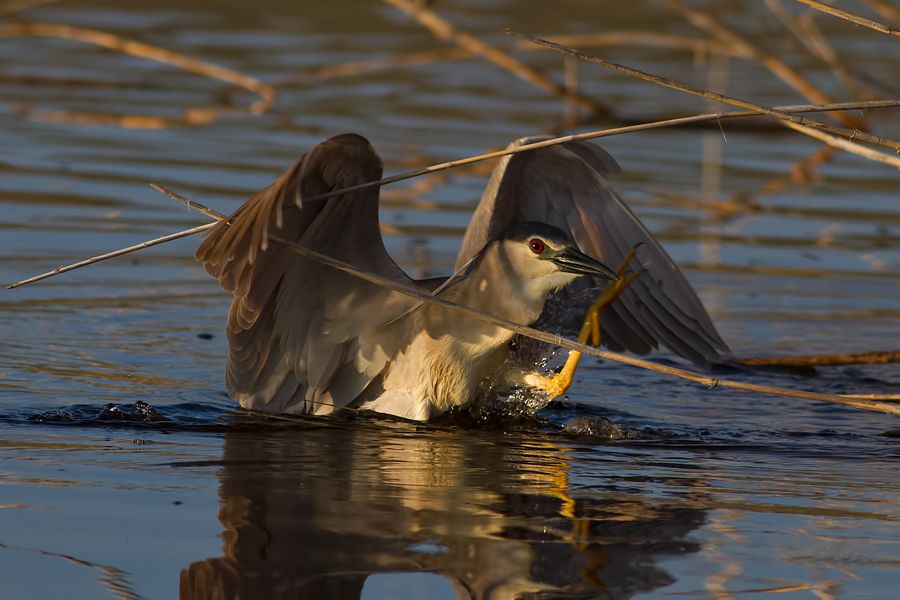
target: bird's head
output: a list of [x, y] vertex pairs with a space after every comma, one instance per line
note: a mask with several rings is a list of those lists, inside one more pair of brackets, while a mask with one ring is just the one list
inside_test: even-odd
[[572, 240], [560, 229], [543, 223], [533, 222], [523, 222], [508, 228], [495, 240], [501, 267], [505, 275], [519, 280], [529, 295], [533, 295], [543, 301], [549, 293], [566, 285], [581, 276], [588, 275], [612, 280], [617, 278], [616, 273], [606, 266], [580, 251]]

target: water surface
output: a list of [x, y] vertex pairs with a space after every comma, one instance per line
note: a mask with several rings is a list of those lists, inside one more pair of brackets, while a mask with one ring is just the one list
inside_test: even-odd
[[[453, 421], [422, 425], [350, 413], [334, 419], [266, 420], [237, 411], [224, 392], [224, 319], [229, 300], [190, 258], [198, 239], [187, 239], [0, 295], [0, 578], [9, 597], [73, 598], [345, 597], [756, 597], [891, 597], [900, 563], [899, 456], [895, 417], [814, 403], [712, 390], [619, 365], [587, 360], [568, 396], [529, 420]], [[57, 122], [24, 116], [20, 110], [175, 116], [185, 109], [225, 102], [244, 107], [256, 98], [209, 79], [72, 41], [28, 36], [0, 40], [0, 281], [12, 282], [61, 264], [203, 222], [146, 185], [155, 180], [226, 213], [268, 182], [313, 144], [335, 133], [354, 130], [373, 140], [390, 174], [499, 147], [522, 135], [560, 131], [565, 103], [481, 60], [464, 60], [334, 79], [309, 79], [279, 89], [277, 104], [267, 113], [153, 130]], [[739, 356], [895, 350], [900, 336], [898, 197], [900, 179], [894, 170], [848, 155], [835, 156], [806, 184], [790, 183], [791, 165], [817, 151], [817, 143], [778, 129], [723, 122], [722, 129], [656, 130], [602, 141], [625, 169], [616, 185], [685, 271], [726, 339]], [[306, 6], [285, 2], [116, 2], [71, 0], [33, 8], [15, 18], [95, 28], [187, 53], [277, 83], [326, 65], [442, 48], [426, 31], [385, 5], [358, 1]], [[468, 168], [386, 189], [382, 215], [389, 251], [415, 277], [446, 274], [487, 172]], [[490, 42], [505, 43], [503, 27], [545, 34], [635, 30], [703, 37], [655, 3], [636, 2], [609, 12], [578, 2], [436, 3], [440, 14]], [[803, 102], [755, 63], [637, 45], [596, 50], [610, 59], [771, 105]], [[707, 111], [705, 102], [581, 65], [580, 90], [611, 105], [623, 121]], [[891, 97], [900, 50], [888, 37], [817, 17], [816, 21], [845, 61], [868, 76], [878, 97]], [[896, 393], [900, 372], [894, 365], [824, 369], [815, 376], [772, 372], [734, 374], [751, 381], [831, 392]], [[800, 55], [774, 19], [755, 3], [729, 2], [719, 13], [796, 63], [835, 98], [848, 97], [826, 70]], [[609, 418], [629, 435], [617, 441], [572, 433], [572, 420]], [[882, 135], [900, 136], [896, 110], [865, 115]], [[549, 53], [517, 55], [555, 77], [561, 77], [561, 59]], [[608, 120], [576, 128], [612, 126]]]

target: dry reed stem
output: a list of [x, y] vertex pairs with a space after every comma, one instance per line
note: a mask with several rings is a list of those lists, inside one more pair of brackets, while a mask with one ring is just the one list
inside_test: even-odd
[[855, 143], [853, 141], [827, 133], [818, 129], [807, 127], [791, 122], [783, 122], [786, 126], [797, 131], [819, 140], [831, 146], [866, 158], [874, 161], [883, 163], [894, 167], [900, 169], [900, 157], [889, 155]]
[[879, 100], [863, 102], [837, 103], [826, 105], [797, 105], [781, 106], [770, 109], [759, 107], [759, 110], [738, 111], [718, 113], [707, 113], [608, 129], [568, 135], [478, 155], [436, 164], [425, 168], [392, 176], [379, 180], [321, 194], [309, 199], [320, 200], [354, 191], [392, 184], [405, 180], [469, 164], [575, 141], [583, 141], [641, 131], [723, 119], [752, 117], [783, 113], [820, 112], [840, 110], [861, 110], [883, 108], [892, 108], [900, 106], [900, 100]]
[[[170, 65], [188, 72], [222, 81], [259, 95], [259, 99], [252, 103], [247, 110], [252, 114], [262, 114], [272, 106], [276, 98], [276, 89], [254, 78], [232, 69], [190, 57], [185, 54], [100, 31], [67, 25], [34, 22], [0, 24], [0, 37], [26, 37], [33, 36], [62, 38], [91, 44], [128, 55]], [[145, 128], [161, 128], [176, 124], [206, 124], [225, 114], [241, 113], [246, 112], [228, 108], [211, 107], [187, 109], [178, 117], [166, 117], [139, 115], [126, 115], [120, 116], [73, 112], [42, 113], [25, 109], [21, 112], [47, 120], [83, 122]]]
[[[753, 57], [777, 77], [800, 93], [812, 103], [821, 104], [826, 104], [834, 102], [832, 98], [823, 92], [796, 70], [788, 65], [777, 56], [768, 52], [741, 34], [717, 20], [709, 14], [686, 6], [679, 0], [664, 0], [667, 5], [683, 14], [693, 25], [710, 33], [724, 43], [732, 45]], [[858, 120], [844, 113], [836, 113], [831, 116], [848, 127], [855, 128], [860, 128], [864, 125]]]
[[[306, 84], [314, 81], [368, 74], [389, 70], [429, 65], [441, 62], [469, 59], [478, 56], [476, 52], [460, 47], [416, 52], [396, 56], [377, 58], [369, 60], [321, 66], [285, 78], [273, 84], [275, 88]], [[596, 47], [630, 45], [642, 45], [662, 48], [685, 49], [698, 54], [719, 54], [738, 57], [747, 57], [735, 49], [731, 48], [714, 41], [684, 36], [664, 34], [636, 30], [598, 33], [594, 34], [566, 34], [547, 36], [567, 45], [595, 48]], [[544, 50], [526, 41], [516, 40], [512, 43], [501, 48], [507, 51], [531, 52]]]
[[434, 303], [478, 319], [504, 328], [517, 334], [539, 341], [598, 358], [630, 365], [702, 384], [711, 388], [722, 387], [744, 391], [826, 402], [892, 414], [900, 416], [900, 407], [886, 402], [799, 390], [734, 381], [705, 375], [684, 369], [672, 367], [579, 343], [569, 339], [516, 323], [440, 297], [381, 276], [363, 271], [351, 265], [270, 233], [268, 239], [285, 245], [295, 252], [363, 280], [423, 301]]
[[844, 394], [843, 397], [855, 399], [864, 399], [880, 401], [895, 402], [900, 401], [900, 394]]
[[156, 183], [149, 183], [150, 187], [172, 199], [177, 201], [198, 212], [212, 219], [219, 220], [225, 219], [226, 216], [218, 212], [188, 198], [168, 189], [161, 185]]
[[594, 115], [611, 116], [612, 112], [608, 108], [588, 97], [576, 92], [572, 93], [539, 71], [519, 61], [506, 52], [489, 45], [472, 35], [459, 30], [435, 13], [424, 6], [411, 0], [382, 0], [416, 20], [440, 40], [452, 42], [482, 57], [505, 70], [541, 89], [559, 97], [566, 99], [589, 111]]
[[796, 367], [841, 366], [861, 364], [884, 364], [900, 362], [900, 351], [885, 351], [883, 352], [870, 352], [843, 354], [797, 356], [777, 357], [750, 357], [736, 359], [732, 362], [748, 366], [775, 366]]
[[815, 0], [795, 0], [814, 9], [830, 15], [889, 35], [900, 36], [900, 30], [866, 18], [851, 12], [843, 10]]
[[9, 285], [6, 289], [12, 289], [96, 263], [178, 239], [211, 229], [217, 223], [213, 222], [207, 224], [170, 234], [131, 246], [86, 259], [69, 265], [58, 267], [50, 271]]
[[761, 113], [778, 119], [786, 126], [831, 144], [828, 140], [837, 139], [830, 135], [823, 135], [824, 131], [841, 137], [842, 149], [900, 168], [900, 158], [878, 152], [850, 141], [856, 139], [900, 151], [900, 142], [859, 131], [845, 129], [803, 117], [797, 117], [784, 112], [728, 96], [682, 84], [632, 68], [619, 65], [562, 45], [525, 34], [511, 33], [531, 40], [535, 43], [604, 67], [669, 88]]
[[[741, 117], [762, 116], [759, 111], [736, 111], [728, 113], [710, 113], [612, 129], [569, 135], [479, 155], [437, 164], [426, 168], [400, 174], [379, 180], [318, 195], [308, 200], [324, 199], [349, 192], [373, 187], [382, 186], [460, 166], [574, 141], [594, 139], [638, 131], [678, 125], [686, 123]], [[12, 289], [111, 258], [205, 231], [213, 225], [210, 224], [157, 238], [132, 246], [70, 264], [36, 276], [7, 285], [7, 289]], [[812, 112], [830, 110], [846, 110], [900, 107], [900, 100], [874, 101], [836, 104], [824, 106], [804, 105], [797, 105], [777, 107], [780, 112]], [[153, 183], [153, 188], [179, 201], [184, 202], [179, 195]], [[193, 208], [199, 211], [202, 205], [196, 204]]]

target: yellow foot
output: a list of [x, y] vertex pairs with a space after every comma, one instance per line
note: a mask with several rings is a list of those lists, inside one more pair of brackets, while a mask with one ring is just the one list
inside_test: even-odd
[[592, 346], [599, 346], [602, 340], [600, 325], [600, 320], [604, 309], [616, 299], [641, 275], [641, 271], [626, 274], [629, 265], [635, 257], [639, 244], [630, 250], [616, 271], [619, 278], [606, 285], [600, 297], [590, 306], [579, 336], [579, 342], [584, 343], [590, 342]]
[[573, 381], [576, 369], [582, 353], [575, 351], [570, 351], [566, 362], [560, 372], [551, 378], [544, 376], [537, 372], [527, 373], [524, 378], [525, 383], [532, 387], [540, 390], [551, 399], [563, 395], [567, 391]]
[[[578, 341], [584, 345], [589, 339], [593, 345], [599, 346], [601, 342], [600, 321], [603, 310], [617, 298], [642, 272], [636, 272], [625, 274], [629, 264], [634, 259], [637, 245], [627, 255], [617, 271], [618, 279], [608, 284], [604, 289], [600, 297], [591, 306], [579, 335]], [[537, 372], [528, 373], [524, 375], [524, 382], [532, 388], [539, 390], [552, 399], [565, 394], [573, 381], [575, 372], [581, 357], [581, 353], [576, 351], [570, 351], [566, 362], [561, 371], [551, 378], [544, 376]]]
[[571, 384], [571, 378], [561, 377], [562, 373], [558, 374], [552, 378], [546, 377], [536, 372], [526, 373], [524, 379], [525, 383], [533, 389], [537, 389], [551, 399], [565, 394]]

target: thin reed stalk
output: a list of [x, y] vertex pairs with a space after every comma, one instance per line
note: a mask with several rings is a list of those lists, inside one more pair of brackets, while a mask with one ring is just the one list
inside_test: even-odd
[[879, 32], [895, 36], [900, 36], [900, 30], [866, 18], [856, 14], [824, 3], [816, 0], [795, 0], [814, 9], [830, 15]]
[[864, 399], [889, 402], [896, 402], [900, 401], [900, 394], [845, 394], [843, 397], [855, 399]]
[[[693, 25], [710, 33], [723, 43], [732, 45], [759, 61], [767, 69], [777, 77], [800, 93], [811, 102], [824, 105], [835, 101], [798, 71], [784, 62], [781, 58], [767, 51], [739, 32], [716, 19], [709, 13], [689, 7], [679, 0], [664, 0], [668, 6], [684, 15]], [[833, 118], [850, 128], [861, 128], [863, 123], [846, 113], [834, 113]]]
[[817, 139], [827, 144], [832, 147], [844, 150], [864, 157], [874, 161], [883, 163], [900, 169], [900, 157], [889, 155], [855, 143], [849, 139], [832, 135], [821, 130], [808, 127], [792, 122], [784, 122], [785, 126], [804, 134]]
[[64, 266], [58, 267], [48, 272], [8, 285], [6, 289], [12, 289], [87, 266], [113, 258], [148, 248], [185, 237], [206, 231], [212, 228], [217, 223], [210, 223], [160, 237], [137, 244], [80, 261]]
[[[321, 194], [309, 199], [318, 200], [336, 196], [347, 192], [387, 185], [429, 174], [474, 163], [570, 142], [596, 139], [640, 131], [684, 125], [694, 123], [735, 118], [755, 117], [783, 113], [788, 114], [808, 112], [820, 112], [842, 110], [859, 110], [900, 107], [900, 100], [877, 100], [864, 102], [840, 103], [825, 105], [793, 105], [770, 108], [760, 107], [754, 110], [710, 113], [674, 118], [615, 128], [561, 136], [533, 143], [440, 163], [424, 168], [396, 175], [379, 180]], [[900, 167], [900, 159], [895, 166]]]
[[642, 71], [607, 61], [572, 48], [526, 34], [521, 34], [509, 31], [510, 35], [516, 35], [530, 40], [534, 43], [616, 71], [621, 73], [686, 93], [714, 100], [767, 115], [780, 120], [784, 125], [833, 145], [832, 139], [838, 136], [846, 143], [838, 146], [845, 150], [900, 168], [900, 158], [875, 151], [849, 140], [858, 139], [872, 144], [884, 146], [900, 152], [900, 142], [859, 131], [845, 129], [803, 117], [799, 117], [777, 110], [732, 97], [679, 83]]
[[[308, 200], [324, 199], [353, 191], [392, 184], [401, 181], [491, 159], [575, 141], [587, 140], [645, 130], [674, 126], [689, 123], [743, 117], [762, 116], [759, 111], [735, 111], [723, 113], [708, 113], [630, 126], [563, 136], [533, 143], [433, 165], [425, 168], [407, 172], [379, 180], [318, 195]], [[32, 283], [102, 261], [204, 231], [212, 225], [208, 225], [175, 233], [57, 268], [51, 271], [8, 285], [7, 290]], [[900, 100], [881, 100], [864, 102], [844, 103], [822, 106], [808, 105], [777, 106], [778, 111], [787, 113], [844, 110], [858, 110], [900, 107]], [[179, 196], [156, 184], [150, 184], [156, 189], [177, 200]], [[192, 207], [199, 211], [198, 205]]]
[[864, 364], [884, 364], [900, 362], [900, 351], [884, 351], [882, 352], [871, 352], [840, 354], [775, 357], [750, 357], [735, 359], [736, 363], [748, 366], [773, 366], [796, 367], [837, 366]]

